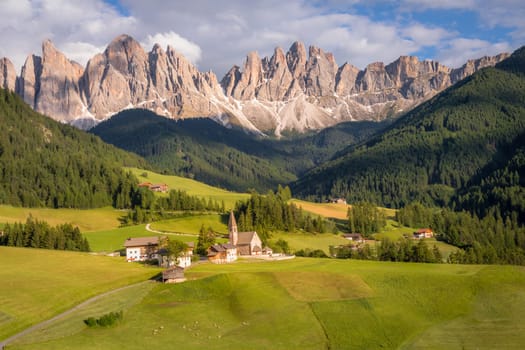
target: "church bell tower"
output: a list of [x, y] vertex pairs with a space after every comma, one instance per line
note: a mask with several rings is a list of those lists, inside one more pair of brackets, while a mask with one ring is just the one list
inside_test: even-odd
[[232, 210], [230, 214], [228, 225], [229, 237], [229, 243], [236, 246], [238, 242], [238, 230], [236, 220]]

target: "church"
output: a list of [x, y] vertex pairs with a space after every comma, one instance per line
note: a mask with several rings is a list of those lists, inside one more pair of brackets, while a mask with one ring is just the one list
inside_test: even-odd
[[236, 220], [232, 210], [231, 212], [228, 224], [229, 238], [229, 243], [237, 247], [237, 251], [239, 255], [243, 256], [256, 255], [260, 255], [270, 253], [270, 252], [266, 247], [263, 252], [261, 240], [256, 231], [246, 232], [238, 232]]

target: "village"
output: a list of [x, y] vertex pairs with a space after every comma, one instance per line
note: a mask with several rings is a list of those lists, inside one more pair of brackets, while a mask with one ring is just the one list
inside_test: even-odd
[[[157, 260], [160, 266], [166, 267], [162, 274], [162, 282], [167, 283], [174, 283], [184, 281], [184, 269], [190, 267], [193, 259], [195, 246], [193, 242], [188, 243], [184, 252], [173, 261], [164, 256], [159, 237], [138, 237], [134, 238], [129, 238], [123, 243], [126, 251], [126, 260], [129, 262], [141, 262]], [[219, 264], [231, 263], [242, 257], [274, 258], [280, 255], [273, 255], [273, 251], [268, 247], [264, 246], [259, 236], [256, 231], [244, 232], [239, 232], [234, 214], [230, 212], [228, 224], [228, 243], [223, 243], [213, 244], [208, 249], [206, 258], [210, 263]]]
[[[174, 259], [170, 259], [166, 254], [166, 249], [162, 247], [162, 240], [158, 237], [153, 236], [149, 237], [141, 237], [129, 238], [124, 242], [126, 262], [136, 262], [157, 261], [160, 266], [166, 268], [162, 273], [162, 283], [176, 283], [185, 281], [184, 270], [190, 267], [195, 260], [194, 255], [195, 246], [194, 242], [190, 242], [186, 245], [185, 250]], [[248, 258], [295, 258], [293, 255], [286, 257], [280, 254], [274, 254], [271, 248], [264, 245], [256, 231], [244, 232], [239, 232], [234, 213], [231, 210], [228, 222], [228, 242], [213, 244], [207, 250], [207, 256], [203, 259], [215, 264], [225, 264], [237, 261], [239, 257]], [[350, 241], [350, 249], [357, 249], [368, 241], [359, 233], [345, 233], [340, 236]], [[411, 239], [418, 240], [435, 237], [431, 228], [423, 228], [413, 232]], [[159, 186], [148, 184], [148, 188], [154, 187], [159, 189]]]

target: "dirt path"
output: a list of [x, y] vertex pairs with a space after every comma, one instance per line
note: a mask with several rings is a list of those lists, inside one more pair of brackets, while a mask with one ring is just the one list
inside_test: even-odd
[[79, 304], [68, 310], [49, 319], [34, 325], [4, 340], [0, 341], [0, 349], [4, 349], [4, 347], [15, 340], [24, 336], [30, 333], [46, 326], [57, 320], [70, 314], [85, 306], [90, 304], [98, 300], [103, 297], [117, 292], [140, 284], [149, 283], [155, 283], [154, 281], [148, 280], [119, 288], [117, 289], [111, 290], [95, 296]]
[[147, 231], [160, 234], [171, 235], [188, 236], [197, 237], [197, 235], [193, 234], [183, 233], [179, 232], [175, 232], [161, 231], [152, 229], [149, 223], [147, 223], [145, 228]]

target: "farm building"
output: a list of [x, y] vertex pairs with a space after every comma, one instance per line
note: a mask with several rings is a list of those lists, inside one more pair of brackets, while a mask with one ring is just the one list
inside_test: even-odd
[[349, 240], [357, 243], [361, 243], [365, 241], [364, 240], [361, 234], [357, 233], [352, 233], [348, 234], [343, 234], [342, 237]]
[[185, 281], [184, 272], [184, 268], [179, 266], [174, 266], [167, 269], [162, 272], [162, 282], [165, 283], [176, 283]]
[[128, 262], [137, 261], [144, 261], [148, 260], [157, 259], [158, 257], [159, 241], [159, 237], [137, 237], [135, 238], [128, 238], [124, 243], [126, 251], [126, 259]]
[[339, 204], [345, 204], [346, 206], [347, 202], [345, 198], [332, 198], [327, 200], [328, 203]]
[[168, 192], [169, 188], [168, 189], [168, 185], [164, 184], [153, 184], [149, 182], [143, 182], [138, 185], [138, 187], [144, 187], [149, 189], [152, 191], [157, 192], [161, 192], [163, 193]]
[[424, 229], [420, 229], [413, 233], [413, 238], [416, 239], [432, 238], [434, 234], [433, 233], [432, 229], [428, 228], [422, 228]]
[[212, 246], [208, 249], [208, 253], [207, 255], [210, 262], [218, 264], [227, 263], [233, 262], [233, 261], [237, 260], [238, 254], [237, 248], [231, 244], [227, 243], [225, 244], [216, 244]]

